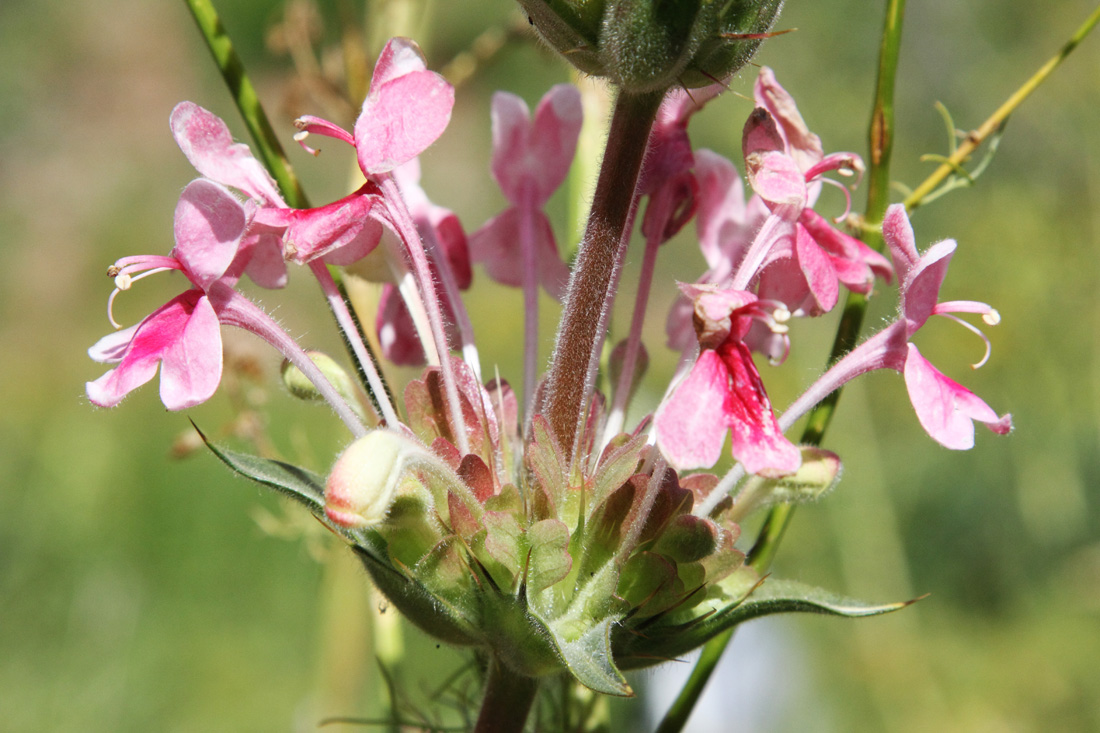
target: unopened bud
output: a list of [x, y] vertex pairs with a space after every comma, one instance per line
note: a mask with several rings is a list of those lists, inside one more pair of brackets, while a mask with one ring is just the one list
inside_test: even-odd
[[[364, 417], [359, 396], [359, 391], [354, 381], [344, 368], [326, 354], [316, 351], [308, 351], [307, 354], [313, 362], [332, 385], [340, 396], [356, 411], [360, 418]], [[284, 385], [293, 396], [306, 401], [318, 401], [324, 399], [317, 387], [302, 371], [285, 359], [281, 367], [281, 375]]]
[[336, 524], [351, 529], [377, 526], [383, 522], [395, 500], [410, 460], [428, 454], [427, 450], [412, 439], [386, 429], [379, 429], [370, 432], [350, 445], [338, 459], [327, 480], [325, 490], [326, 516]]

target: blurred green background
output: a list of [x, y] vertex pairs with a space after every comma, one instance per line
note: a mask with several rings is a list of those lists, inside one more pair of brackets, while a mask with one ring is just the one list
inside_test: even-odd
[[[107, 331], [105, 267], [121, 255], [168, 252], [175, 199], [194, 174], [169, 135], [167, 117], [177, 101], [191, 99], [223, 115], [240, 140], [245, 134], [183, 3], [118, 0], [96, 3], [4, 1], [0, 7], [0, 731], [174, 731], [309, 730], [327, 714], [373, 714], [386, 688], [373, 660], [398, 638], [384, 626], [371, 638], [363, 621], [380, 607], [353, 566], [317, 527], [255, 486], [234, 478], [200, 450], [186, 458], [188, 418], [233, 444], [265, 420], [277, 452], [323, 472], [345, 439], [325, 410], [291, 402], [272, 381], [277, 359], [246, 336], [225, 334], [234, 369], [216, 399], [185, 414], [165, 413], [151, 384], [112, 411], [92, 408], [82, 385], [103, 372], [83, 351]], [[711, 697], [740, 700], [752, 730], [1030, 731], [1100, 729], [1100, 422], [1100, 37], [1091, 37], [1011, 120], [999, 152], [976, 188], [955, 193], [914, 215], [919, 245], [950, 236], [960, 241], [943, 297], [988, 301], [1001, 311], [990, 364], [974, 373], [965, 366], [982, 353], [979, 340], [945, 321], [921, 332], [920, 347], [939, 367], [1015, 418], [1016, 432], [1002, 439], [980, 428], [976, 450], [958, 454], [938, 447], [919, 429], [897, 374], [876, 374], [846, 392], [826, 444], [845, 458], [844, 482], [825, 502], [799, 511], [773, 572], [875, 601], [932, 596], [902, 613], [859, 622], [801, 616], [770, 625], [758, 658], [734, 641], [732, 677], [715, 682]], [[961, 129], [974, 128], [1063, 43], [1094, 6], [1084, 1], [971, 0], [965, 3], [910, 3], [901, 63], [894, 178], [913, 187], [933, 169], [918, 157], [946, 150], [946, 134], [933, 102], [943, 101]], [[829, 151], [864, 151], [882, 11], [880, 2], [789, 0], [779, 27], [799, 29], [767, 43], [757, 60], [773, 68]], [[551, 84], [569, 79], [564, 66], [533, 42], [506, 39], [460, 88], [452, 127], [423, 160], [425, 189], [474, 229], [504, 205], [488, 173], [489, 95], [504, 88], [534, 103]], [[353, 159], [335, 142], [315, 161], [291, 145], [289, 121], [298, 113], [340, 114], [321, 84], [304, 84], [288, 50], [303, 27], [280, 1], [226, 0], [218, 4], [314, 202], [343, 195]], [[336, 69], [341, 28], [363, 28], [368, 64], [389, 27], [415, 34], [438, 69], [466, 50], [488, 29], [525, 25], [506, 0], [433, 4], [427, 11], [396, 3], [317, 0], [316, 74]], [[485, 362], [518, 377], [519, 294], [493, 286], [478, 271], [470, 302]], [[754, 74], [750, 67], [693, 122], [693, 140], [736, 159]], [[299, 273], [286, 295], [263, 293], [260, 302], [310, 346], [339, 350], [315, 287]], [[797, 330], [791, 361], [764, 374], [777, 406], [786, 404], [820, 369], [829, 328]], [[421, 692], [459, 662], [451, 653], [409, 632], [403, 687]], [[649, 405], [671, 373], [674, 355], [659, 347], [668, 292], [651, 303]], [[130, 323], [175, 293], [166, 276], [152, 279], [121, 299], [115, 313]], [[691, 280], [704, 266], [689, 236], [682, 236], [661, 255], [668, 275]], [[623, 730], [643, 714], [641, 702], [613, 707]], [[890, 290], [872, 309], [871, 325], [892, 315]], [[563, 195], [552, 203], [559, 233], [568, 231]], [[555, 313], [544, 308], [548, 343]]]

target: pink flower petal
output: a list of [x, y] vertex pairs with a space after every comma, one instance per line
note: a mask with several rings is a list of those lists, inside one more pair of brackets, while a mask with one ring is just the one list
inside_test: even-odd
[[414, 158], [435, 142], [448, 125], [454, 102], [454, 89], [441, 76], [430, 71], [419, 71], [402, 75], [387, 81], [379, 87], [372, 86], [355, 126], [354, 135], [360, 168], [366, 176], [386, 173]]
[[687, 377], [679, 384], [655, 418], [655, 427], [658, 446], [671, 465], [679, 470], [711, 467], [718, 461], [729, 425], [728, 416], [732, 409], [728, 386], [730, 376], [727, 367], [714, 350], [704, 349]]
[[946, 447], [957, 450], [967, 450], [974, 446], [974, 420], [985, 422], [995, 433], [1004, 434], [1011, 430], [1011, 415], [998, 416], [982, 399], [941, 373], [922, 356], [915, 345], [909, 344], [904, 373], [908, 393], [921, 425], [932, 438]]
[[128, 393], [151, 380], [156, 372], [158, 363], [163, 362], [161, 393], [162, 400], [169, 409], [178, 410], [201, 403], [212, 395], [220, 381], [222, 352], [218, 320], [211, 305], [200, 290], [192, 289], [178, 296], [154, 312], [134, 328], [106, 337], [89, 351], [114, 360], [119, 356], [117, 345], [118, 337], [124, 334], [131, 336], [118, 362], [118, 366], [86, 386], [88, 397], [95, 404], [105, 407], [117, 405]]
[[802, 274], [816, 303], [813, 315], [829, 312], [835, 305], [839, 295], [839, 286], [837, 272], [827, 254], [813, 239], [804, 226], [796, 226], [795, 245], [796, 258]]
[[742, 463], [749, 473], [773, 477], [793, 473], [801, 464], [801, 451], [783, 435], [747, 346], [739, 341], [729, 340], [719, 348], [718, 354], [728, 370], [730, 385], [727, 418], [731, 431], [732, 451], [735, 458]]
[[[499, 283], [520, 288], [523, 283], [523, 271], [522, 250], [520, 246], [520, 211], [513, 206], [492, 219], [469, 237], [470, 252], [474, 261], [483, 263], [489, 276]], [[569, 276], [568, 267], [561, 261], [548, 218], [539, 210], [532, 213], [535, 219], [533, 228], [536, 239], [535, 249], [537, 260], [539, 281], [549, 294], [559, 300], [563, 299]]]
[[214, 394], [220, 382], [222, 371], [222, 347], [219, 320], [209, 300], [205, 298], [199, 298], [177, 338], [167, 346], [162, 355], [160, 390], [161, 400], [169, 410], [182, 410], [205, 402]]
[[206, 179], [196, 179], [185, 188], [176, 207], [174, 227], [176, 245], [171, 253], [181, 264], [189, 279], [203, 289], [224, 275], [236, 256], [248, 221], [244, 208], [232, 194], [222, 186]]
[[384, 84], [397, 78], [408, 74], [426, 70], [427, 66], [421, 50], [416, 42], [411, 39], [403, 37], [394, 37], [389, 40], [380, 54], [373, 71], [371, 89], [379, 88]]
[[945, 240], [929, 247], [913, 268], [909, 270], [907, 278], [901, 282], [901, 311], [906, 320], [909, 334], [915, 333], [933, 313], [938, 301], [940, 289], [947, 272], [947, 268], [956, 248], [955, 240]]
[[533, 122], [525, 102], [517, 96], [504, 92], [494, 93], [492, 101], [492, 151], [491, 170], [506, 197], [516, 206], [543, 206], [563, 181], [574, 156], [583, 116], [579, 91], [570, 84], [558, 84], [545, 94], [536, 109]]
[[182, 152], [200, 174], [217, 182], [237, 189], [250, 197], [258, 199], [267, 205], [286, 206], [273, 179], [264, 167], [253, 155], [247, 145], [233, 142], [229, 129], [221, 119], [207, 110], [191, 102], [181, 102], [172, 112], [170, 122], [172, 132]]
[[775, 120], [784, 139], [789, 153], [793, 156], [802, 170], [808, 170], [823, 158], [823, 147], [819, 137], [811, 132], [802, 117], [793, 98], [777, 81], [773, 71], [767, 67], [762, 67], [754, 87], [754, 98], [758, 106], [765, 108]]

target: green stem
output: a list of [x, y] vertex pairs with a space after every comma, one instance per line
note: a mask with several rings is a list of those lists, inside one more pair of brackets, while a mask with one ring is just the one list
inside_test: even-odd
[[[893, 144], [893, 98], [900, 49], [905, 0], [888, 0], [878, 66], [878, 76], [869, 132], [870, 161], [867, 217], [879, 222], [887, 207], [889, 191], [889, 167]], [[691, 675], [657, 730], [661, 733], [680, 733], [732, 637], [735, 627], [712, 639], [703, 646], [702, 653]], [[762, 575], [767, 572], [793, 516], [795, 505], [781, 504], [771, 509], [747, 558], [748, 563]], [[867, 300], [865, 296], [849, 291], [828, 363], [832, 364], [855, 345], [863, 322]], [[834, 412], [840, 394], [839, 389], [820, 403], [810, 414], [801, 439], [802, 444], [819, 445]], [[881, 235], [876, 233], [878, 240], [870, 244], [878, 249], [882, 247]]]
[[583, 416], [589, 387], [587, 375], [591, 357], [603, 336], [598, 327], [618, 260], [617, 253], [627, 221], [650, 130], [664, 92], [637, 94], [621, 92], [616, 100], [607, 144], [584, 237], [574, 266], [551, 365], [546, 381], [546, 400], [540, 412], [546, 416], [558, 442], [572, 464], [575, 442]]
[[489, 661], [484, 697], [474, 733], [522, 733], [538, 690], [538, 683], [536, 679], [515, 673], [503, 665], [494, 655]]
[[294, 208], [308, 208], [309, 204], [300, 184], [289, 163], [231, 40], [210, 0], [185, 0], [213, 56], [215, 62], [232, 95], [265, 165], [272, 174], [288, 204]]
[[1066, 44], [1019, 88], [976, 130], [969, 133], [953, 154], [930, 176], [906, 197], [904, 204], [910, 211], [921, 205], [926, 197], [931, 193], [950, 175], [955, 172], [984, 141], [1004, 124], [1009, 117], [1031, 93], [1035, 91], [1084, 39], [1100, 21], [1100, 6], [1098, 6], [1074, 33]]

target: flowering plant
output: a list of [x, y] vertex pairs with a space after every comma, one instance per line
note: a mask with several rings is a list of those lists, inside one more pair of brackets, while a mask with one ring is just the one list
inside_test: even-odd
[[[270, 172], [215, 114], [187, 101], [170, 116], [176, 142], [200, 175], [180, 195], [171, 254], [124, 257], [109, 268], [119, 293], [154, 271], [180, 270], [191, 287], [135, 325], [103, 337], [89, 354], [113, 367], [86, 387], [91, 402], [109, 408], [160, 372], [161, 397], [168, 410], [188, 409], [214, 396], [222, 376], [221, 325], [242, 327], [271, 344], [286, 360], [283, 377], [292, 394], [326, 402], [351, 434], [328, 475], [209, 443], [228, 467], [298, 501], [361, 560], [375, 586], [414, 624], [442, 641], [474, 650], [485, 673], [477, 730], [522, 730], [538, 691], [550, 679], [566, 679], [596, 693], [625, 696], [634, 693], [623, 672], [673, 659], [703, 644], [720, 644], [743, 620], [799, 610], [851, 617], [886, 613], [907, 603], [867, 604], [766, 574], [792, 505], [818, 499], [839, 480], [841, 457], [822, 448], [819, 422], [800, 440], [787, 433], [855, 377], [880, 368], [900, 372], [922, 429], [948, 449], [972, 448], [975, 420], [1004, 435], [1013, 423], [922, 357], [912, 338], [933, 315], [971, 314], [994, 326], [998, 313], [987, 303], [938, 299], [956, 243], [946, 240], [920, 251], [908, 215], [928, 194], [889, 206], [881, 186], [889, 151], [872, 150], [872, 201], [866, 217], [817, 210], [823, 184], [859, 183], [866, 165], [854, 152], [827, 152], [771, 69], [760, 68], [753, 87], [754, 108], [742, 128], [739, 162], [752, 193], [748, 198], [735, 162], [690, 144], [690, 118], [727, 86], [772, 28], [780, 3], [598, 3], [534, 2], [520, 2], [543, 37], [586, 73], [604, 76], [619, 89], [586, 230], [573, 263], [568, 262], [544, 206], [567, 175], [583, 122], [577, 88], [557, 85], [531, 111], [521, 99], [501, 91], [492, 99], [492, 173], [509, 206], [472, 233], [419, 186], [419, 157], [448, 128], [455, 101], [454, 85], [432, 70], [415, 42], [397, 36], [385, 45], [352, 130], [312, 115], [297, 119], [298, 143], [323, 135], [353, 146], [362, 180], [351, 193], [327, 205], [307, 206], [285, 168], [266, 155]], [[831, 366], [778, 415], [757, 360], [780, 364], [792, 348], [791, 319], [815, 319], [847, 301], [859, 304], [897, 282], [897, 318], [857, 344], [846, 341], [860, 315], [846, 317]], [[522, 389], [498, 375], [487, 380], [462, 296], [479, 262], [493, 280], [525, 291]], [[243, 276], [270, 290], [286, 284], [288, 263], [306, 268], [317, 280], [349, 351], [350, 373], [329, 356], [308, 352], [238, 287]], [[646, 375], [642, 330], [652, 286], [676, 288], [680, 296], [667, 317], [670, 346], [681, 352], [679, 367], [653, 414], [628, 423], [627, 408]], [[604, 348], [624, 260], [639, 215], [644, 257], [629, 332], [614, 348]], [[693, 220], [706, 269], [692, 282], [674, 283], [656, 267], [658, 251]], [[538, 309], [540, 289], [564, 303], [549, 369], [538, 373]], [[365, 313], [347, 296], [346, 277], [383, 281], [376, 312]], [[755, 544], [739, 544], [743, 519], [762, 508], [772, 512]], [[423, 365], [419, 377], [397, 386], [384, 364]]]

